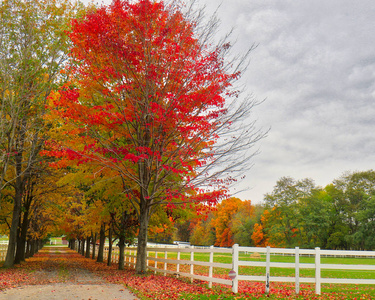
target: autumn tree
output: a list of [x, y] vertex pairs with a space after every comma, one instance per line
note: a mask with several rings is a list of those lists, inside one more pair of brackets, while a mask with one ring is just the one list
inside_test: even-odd
[[[73, 187], [80, 192], [80, 201], [74, 200], [72, 201], [79, 203], [79, 208], [73, 204], [63, 204], [59, 213], [61, 221], [60, 226], [63, 232], [73, 238], [79, 237], [81, 244], [85, 244], [86, 249], [85, 254], [87, 258], [90, 254], [88, 250], [91, 242], [93, 243], [93, 248], [92, 257], [95, 258], [96, 244], [97, 237], [99, 232], [99, 251], [97, 256], [98, 262], [104, 262], [104, 246], [106, 234], [111, 241], [116, 238], [119, 249], [119, 269], [124, 269], [124, 246], [132, 244], [137, 232], [138, 219], [129, 201], [124, 201], [124, 195], [122, 192], [122, 182], [120, 177], [113, 176], [113, 170], [107, 169], [98, 176], [93, 172], [93, 166], [89, 164], [82, 164], [75, 166], [73, 161], [67, 160], [63, 162], [61, 160], [58, 165], [62, 164], [66, 165], [65, 174], [60, 180], [60, 184], [68, 185]], [[73, 206], [79, 210], [70, 210]], [[82, 246], [80, 246], [81, 252], [83, 253]], [[74, 224], [79, 224], [79, 226], [74, 226]], [[57, 165], [54, 163], [50, 165]]]
[[239, 208], [237, 212], [232, 219], [232, 225], [233, 239], [235, 244], [239, 244], [241, 246], [254, 246], [253, 242], [251, 238], [254, 228], [254, 224], [260, 220], [260, 216], [263, 211], [263, 207], [261, 205], [253, 206], [250, 200], [245, 200]]
[[[10, 227], [8, 251], [4, 266], [9, 267], [13, 265], [16, 246], [17, 233], [20, 217], [22, 197], [33, 169], [40, 159], [38, 154], [44, 144], [45, 139], [43, 117], [47, 97], [58, 81], [62, 79], [59, 73], [66, 58], [66, 51], [68, 44], [68, 40], [64, 32], [68, 27], [67, 20], [73, 15], [76, 10], [70, 2], [65, 0], [51, 0], [33, 1], [7, 0], [0, 3], [0, 86], [1, 114], [0, 155], [1, 159], [0, 164], [1, 174], [0, 190], [11, 182], [14, 186], [12, 222]], [[13, 177], [7, 178], [9, 168], [13, 169]]]
[[97, 165], [97, 173], [109, 168], [116, 171], [122, 180], [122, 193], [135, 210], [139, 221], [138, 245], [136, 271], [142, 273], [146, 271], [146, 256], [147, 232], [150, 218], [160, 204], [172, 207], [179, 204], [202, 202], [214, 204], [219, 200], [227, 197], [228, 186], [246, 167], [253, 154], [251, 147], [263, 135], [254, 129], [254, 124], [244, 123], [255, 103], [252, 98], [239, 98], [239, 92], [232, 86], [246, 66], [247, 54], [237, 61], [231, 60], [229, 54], [231, 46], [226, 40], [214, 45], [210, 40], [217, 24], [215, 17], [204, 25], [202, 14], [193, 12], [189, 7], [180, 7], [173, 0], [166, 5], [161, 1], [140, 0], [135, 2], [115, 0], [111, 5], [101, 7], [74, 21], [69, 35], [73, 45], [71, 49], [71, 70], [73, 74], [70, 83], [50, 98], [53, 118], [60, 118], [60, 128], [65, 131], [65, 139], [56, 140], [51, 154], [57, 157], [66, 157], [77, 162]]
[[257, 223], [254, 224], [253, 232], [251, 236], [251, 238], [253, 241], [255, 246], [261, 247], [265, 247], [265, 245], [263, 227], [261, 224]]
[[269, 210], [265, 209], [262, 214], [260, 218], [259, 222], [254, 224], [253, 232], [252, 233], [251, 238], [254, 244], [254, 246], [259, 247], [273, 246], [269, 241], [269, 237], [265, 229], [265, 228], [269, 228], [268, 223], [269, 217], [270, 219], [270, 215]]
[[[28, 234], [30, 237], [30, 225], [33, 218], [40, 218], [40, 215], [36, 214], [37, 211], [42, 214], [44, 213], [44, 206], [46, 197], [53, 197], [55, 192], [59, 189], [53, 184], [58, 180], [56, 174], [52, 174], [48, 168], [47, 164], [40, 163], [37, 169], [34, 167], [27, 179], [25, 185], [21, 203], [22, 207], [20, 215], [20, 222], [17, 235], [17, 248], [14, 262], [19, 263], [25, 260], [25, 248]], [[39, 240], [45, 233], [39, 232], [34, 230], [34, 236], [39, 235]]]
[[191, 235], [189, 240], [192, 245], [196, 245], [209, 246], [214, 245], [216, 240], [216, 235], [215, 228], [212, 227], [212, 220], [214, 217], [212, 213], [207, 216], [207, 219], [193, 219], [191, 223], [190, 224]]
[[232, 229], [233, 225], [232, 223], [234, 216], [239, 210], [243, 203], [239, 198], [232, 197], [224, 200], [216, 206], [216, 210], [213, 213], [214, 217], [211, 222], [213, 228], [215, 228], [216, 236], [215, 246], [224, 247], [230, 247], [234, 244], [233, 233]]
[[175, 224], [172, 216], [168, 216], [168, 214], [162, 206], [159, 207], [161, 208], [150, 217], [150, 221], [148, 233], [148, 240], [157, 243], [172, 243], [174, 234], [176, 229], [174, 226]]
[[9, 231], [12, 218], [13, 206], [13, 197], [14, 193], [13, 189], [9, 186], [8, 186], [3, 189], [1, 193], [0, 206], [0, 233], [8, 236], [9, 235]]

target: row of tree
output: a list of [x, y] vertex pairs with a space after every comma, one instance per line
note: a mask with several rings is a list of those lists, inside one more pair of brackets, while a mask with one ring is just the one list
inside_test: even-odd
[[236, 198], [231, 198], [223, 201], [216, 206], [216, 210], [210, 213], [206, 219], [191, 219], [175, 226], [175, 238], [190, 242], [197, 245], [231, 246], [235, 243], [245, 246], [261, 246], [314, 248], [371, 250], [375, 249], [375, 170], [347, 173], [324, 188], [315, 185], [312, 179], [295, 180], [289, 177], [283, 177], [276, 184], [272, 192], [265, 195], [263, 204], [253, 206], [250, 201], [242, 201]]
[[35, 252], [40, 245], [40, 241], [46, 236], [50, 224], [48, 215], [53, 197], [59, 188], [55, 183], [62, 172], [49, 168], [48, 161], [39, 154], [45, 146], [49, 125], [44, 119], [48, 94], [63, 81], [63, 76], [59, 73], [67, 59], [68, 39], [64, 32], [68, 27], [68, 20], [79, 12], [80, 6], [72, 4], [68, 1], [36, 1], [6, 0], [0, 2], [0, 219], [1, 230], [9, 235], [9, 242], [5, 265], [9, 267]]
[[[243, 201], [234, 197], [221, 201], [212, 210], [198, 216], [196, 207], [170, 210], [161, 209], [152, 219], [149, 228], [150, 241], [170, 244], [176, 240], [189, 242], [195, 245], [213, 245], [221, 247], [229, 247], [236, 243], [245, 246], [259, 246], [315, 248], [373, 250], [375, 247], [374, 240], [375, 218], [375, 171], [347, 173], [324, 188], [316, 186], [311, 179], [296, 180], [286, 177], [280, 179], [271, 193], [265, 195], [265, 200], [263, 204], [252, 205], [250, 200]], [[57, 223], [62, 233], [68, 233], [70, 245], [74, 250], [76, 239], [79, 243], [78, 251], [83, 255], [94, 258], [97, 252], [97, 262], [103, 262], [104, 241], [107, 237], [110, 242], [110, 254], [114, 241], [120, 248], [119, 269], [124, 268], [124, 248], [126, 244], [132, 244], [137, 236], [137, 217], [126, 213], [128, 209], [111, 211], [113, 201], [109, 201], [108, 196], [113, 197], [114, 186], [109, 187], [107, 182], [105, 186], [94, 185], [79, 197], [72, 198], [72, 202], [63, 201], [60, 209], [68, 212], [61, 215]], [[79, 176], [81, 180], [73, 179], [82, 186], [88, 186], [82, 180], [86, 177]], [[95, 251], [95, 244], [99, 236], [99, 250]], [[90, 244], [94, 244], [94, 250], [90, 254]], [[124, 231], [120, 231], [122, 224]]]
[[180, 1], [125, 1], [115, 0], [108, 6], [88, 7], [65, 0], [5, 0], [0, 3], [0, 157], [0, 198], [2, 231], [10, 236], [5, 266], [9, 267], [24, 259], [25, 242], [44, 239], [51, 232], [65, 234], [71, 239], [79, 239], [82, 247], [99, 236], [102, 241], [106, 235], [117, 239], [120, 249], [137, 234], [138, 240], [136, 272], [146, 272], [146, 247], [149, 232], [156, 235], [166, 232], [171, 224], [189, 214], [203, 214], [221, 200], [228, 197], [228, 188], [245, 169], [253, 154], [249, 149], [264, 135], [254, 129], [254, 123], [244, 124], [255, 104], [251, 97], [239, 97], [240, 92], [233, 86], [246, 66], [248, 52], [241, 58], [232, 60], [230, 55], [231, 45], [226, 40], [210, 43], [218, 23], [216, 18], [207, 18], [193, 6], [181, 5]]

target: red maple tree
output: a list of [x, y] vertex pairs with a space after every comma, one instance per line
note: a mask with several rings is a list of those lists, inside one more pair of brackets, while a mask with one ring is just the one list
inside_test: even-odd
[[[69, 35], [72, 42], [71, 55], [71, 64], [68, 70], [72, 74], [70, 82], [50, 97], [51, 116], [58, 124], [59, 137], [49, 144], [50, 154], [79, 164], [88, 163], [96, 167], [98, 174], [110, 169], [122, 178], [124, 201], [130, 201], [138, 216], [139, 226], [136, 272], [142, 273], [146, 271], [147, 230], [150, 216], [157, 205], [173, 206], [190, 202], [201, 202], [213, 204], [226, 196], [228, 183], [231, 179], [218, 177], [224, 172], [210, 172], [211, 168], [227, 154], [228, 148], [215, 149], [221, 130], [228, 129], [235, 118], [229, 117], [225, 99], [238, 96], [231, 89], [231, 83], [239, 77], [239, 72], [229, 72], [224, 57], [230, 47], [228, 43], [213, 48], [197, 35], [197, 23], [185, 15], [175, 6], [148, 0], [141, 0], [136, 2], [115, 0], [111, 5], [99, 8], [74, 21]], [[239, 144], [232, 144], [232, 148], [239, 148]], [[60, 166], [65, 164], [60, 160]]]

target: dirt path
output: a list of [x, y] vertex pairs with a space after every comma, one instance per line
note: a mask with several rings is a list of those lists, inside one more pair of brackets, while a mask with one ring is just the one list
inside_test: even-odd
[[88, 263], [95, 264], [94, 261], [85, 260], [78, 254], [65, 247], [47, 247], [39, 251], [37, 255], [23, 263], [22, 267], [30, 271], [30, 280], [28, 280], [28, 285], [24, 285], [0, 292], [0, 299], [18, 300], [31, 299], [46, 300], [53, 299], [57, 300], [86, 299], [96, 300], [119, 299], [138, 299], [121, 285], [109, 284], [93, 273], [86, 267]]

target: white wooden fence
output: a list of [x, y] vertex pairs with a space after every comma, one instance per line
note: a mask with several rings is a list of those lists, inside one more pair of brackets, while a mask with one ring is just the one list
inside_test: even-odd
[[[358, 251], [336, 250], [321, 250], [320, 248], [310, 249], [299, 249], [297, 246], [295, 249], [273, 248], [268, 247], [266, 248], [242, 247], [235, 245], [233, 247], [233, 269], [237, 275], [233, 282], [232, 291], [238, 293], [238, 281], [244, 280], [257, 281], [264, 281], [267, 294], [269, 291], [269, 286], [270, 282], [295, 282], [296, 293], [299, 294], [299, 283], [315, 283], [315, 294], [321, 294], [321, 283], [328, 283], [351, 284], [375, 284], [375, 279], [332, 278], [321, 277], [321, 269], [329, 269], [369, 271], [370, 270], [375, 271], [375, 265], [351, 264], [321, 264], [321, 257], [370, 257], [375, 258], [375, 251]], [[234, 258], [238, 256], [237, 252], [257, 252], [266, 254], [266, 262], [246, 261], [241, 261]], [[240, 266], [250, 266], [265, 267], [265, 276], [251, 276], [238, 274], [239, 267]], [[277, 268], [295, 268], [295, 277], [287, 277], [271, 276], [270, 267]], [[291, 255], [295, 257], [294, 263], [271, 262], [271, 254]], [[300, 269], [315, 269], [315, 277], [299, 277]], [[315, 257], [315, 263], [300, 263], [299, 259], [301, 255], [307, 255]]]
[[[212, 282], [221, 284], [232, 285], [232, 280], [214, 277], [213, 274], [213, 268], [222, 268], [231, 270], [233, 265], [232, 263], [214, 263], [214, 253], [227, 253], [232, 254], [232, 249], [228, 248], [215, 248], [212, 246], [209, 248], [198, 248], [194, 247], [186, 248], [147, 248], [148, 252], [147, 259], [154, 261], [154, 265], [148, 264], [148, 268], [156, 273], [157, 272], [161, 272], [165, 274], [170, 274], [178, 276], [187, 277], [191, 278], [191, 280], [196, 279], [210, 282], [208, 287], [212, 287]], [[194, 266], [205, 266], [209, 268], [208, 276], [194, 274]], [[209, 262], [198, 261], [194, 259], [194, 253], [209, 253]], [[190, 272], [188, 273], [180, 271], [180, 265], [190, 265]], [[190, 253], [190, 260], [180, 260], [181, 253]], [[168, 253], [177, 252], [177, 259], [168, 259]], [[176, 270], [167, 270], [167, 264], [176, 264]], [[163, 269], [158, 269], [157, 261], [165, 264]], [[150, 252], [154, 252], [154, 256], [149, 256]], [[164, 257], [158, 255], [164, 253]]]
[[7, 244], [0, 244], [0, 261], [5, 261], [5, 259], [7, 251], [7, 246], [8, 248]]
[[[238, 293], [238, 281], [250, 281], [265, 282], [265, 291], [269, 294], [270, 282], [295, 282], [295, 289], [297, 294], [299, 294], [300, 288], [300, 283], [315, 283], [315, 294], [321, 294], [321, 283], [328, 283], [353, 284], [375, 284], [375, 279], [332, 278], [321, 277], [321, 269], [329, 269], [370, 271], [375, 271], [375, 265], [351, 264], [321, 264], [321, 257], [370, 257], [375, 258], [375, 251], [320, 250], [320, 248], [310, 249], [300, 249], [297, 247], [293, 249], [276, 248], [240, 247], [236, 244], [231, 248], [216, 248], [212, 246], [209, 248], [178, 248], [164, 247], [155, 248], [147, 247], [148, 268], [156, 273], [157, 272], [196, 279], [209, 282], [209, 288], [214, 283], [218, 283], [232, 286], [232, 292]], [[272, 276], [270, 268], [293, 268], [295, 271], [295, 277], [290, 277]], [[260, 276], [240, 274], [240, 266], [257, 267], [264, 267], [264, 275]], [[257, 261], [239, 260], [240, 253], [263, 253], [266, 257], [266, 261]], [[125, 265], [131, 267], [135, 267], [136, 257], [136, 248], [126, 248], [125, 253]], [[232, 280], [214, 277], [213, 272], [213, 268], [221, 268], [228, 269], [233, 277]], [[232, 254], [232, 263], [222, 263], [214, 262], [214, 254], [219, 254], [222, 253], [228, 253]], [[272, 262], [273, 255], [286, 255], [294, 257], [294, 263], [278, 262]], [[209, 268], [208, 276], [194, 274], [194, 266], [205, 266]], [[194, 253], [209, 253], [209, 262], [204, 262], [194, 260]], [[300, 269], [315, 269], [315, 277], [300, 277]], [[315, 258], [313, 263], [300, 263], [300, 256], [311, 256]], [[180, 265], [190, 265], [190, 273], [180, 272]], [[190, 260], [180, 260], [180, 253], [190, 253]], [[177, 252], [177, 258], [168, 258], [168, 253]], [[167, 268], [168, 263], [176, 265], [175, 270], [171, 270]], [[164, 264], [162, 269], [158, 267], [158, 262]], [[119, 257], [114, 255], [117, 262]], [[154, 255], [150, 256], [153, 251]], [[150, 261], [154, 261], [153, 265]]]
[[[369, 271], [375, 271], [375, 265], [353, 264], [321, 264], [321, 257], [368, 257], [375, 258], [375, 251], [322, 250], [320, 248], [310, 249], [300, 249], [297, 247], [293, 249], [275, 248], [241, 247], [236, 244], [231, 248], [203, 247], [170, 247], [147, 247], [147, 264], [149, 269], [155, 272], [191, 278], [191, 282], [195, 279], [209, 282], [209, 287], [212, 287], [212, 283], [217, 283], [227, 285], [231, 285], [233, 293], [238, 293], [238, 281], [250, 281], [265, 282], [265, 293], [269, 293], [271, 282], [295, 282], [296, 295], [300, 293], [300, 283], [315, 283], [315, 294], [321, 294], [321, 283], [327, 283], [350, 284], [365, 284], [370, 285], [375, 284], [375, 279], [333, 278], [321, 277], [321, 270], [325, 269]], [[135, 268], [136, 260], [136, 247], [127, 247], [125, 250], [125, 266]], [[295, 276], [286, 277], [278, 276], [272, 276], [271, 268], [291, 268], [295, 270]], [[241, 266], [250, 267], [264, 267], [264, 275], [255, 275], [241, 274]], [[266, 261], [240, 260], [240, 254], [246, 253], [249, 258], [251, 253], [261, 253], [266, 256]], [[219, 278], [214, 276], [213, 268], [220, 268], [227, 269], [231, 279], [227, 279]], [[231, 254], [231, 263], [224, 263], [214, 262], [214, 254], [225, 254]], [[294, 262], [276, 262], [271, 259], [276, 255], [283, 255], [294, 257]], [[300, 269], [315, 269], [315, 277], [300, 277]], [[203, 266], [208, 267], [208, 275], [194, 274], [194, 266]], [[205, 262], [195, 260], [195, 253], [209, 253], [209, 261]], [[119, 255], [118, 247], [113, 247], [112, 256], [112, 262], [118, 263]], [[314, 257], [314, 263], [300, 263], [300, 256], [307, 256]], [[181, 253], [189, 253], [190, 260], [181, 259]], [[190, 266], [189, 272], [182, 271], [180, 265], [185, 265]], [[108, 254], [108, 247], [105, 247], [104, 256], [107, 260]], [[172, 269], [170, 265], [176, 265]], [[160, 262], [163, 267], [160, 269]], [[171, 253], [175, 254], [171, 258]]]

